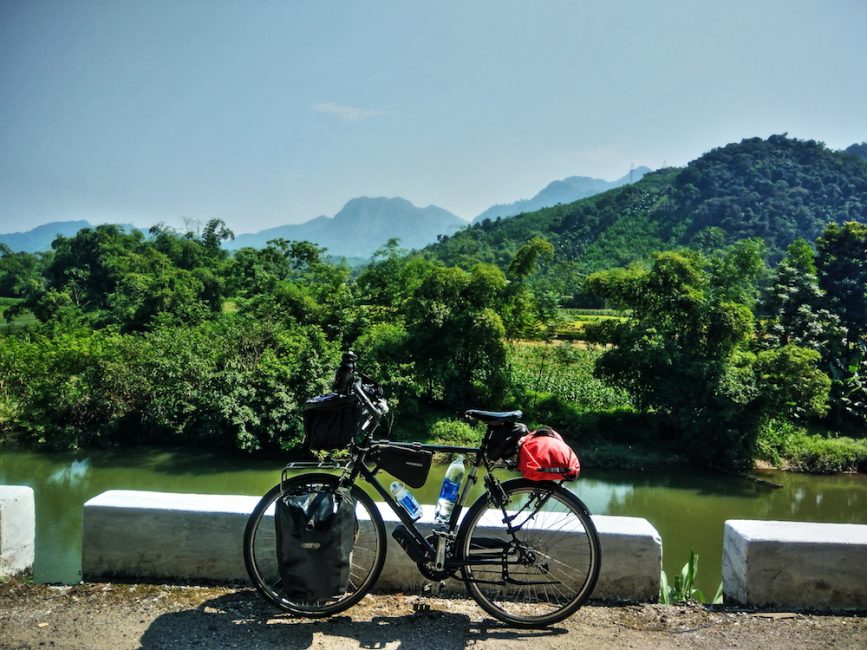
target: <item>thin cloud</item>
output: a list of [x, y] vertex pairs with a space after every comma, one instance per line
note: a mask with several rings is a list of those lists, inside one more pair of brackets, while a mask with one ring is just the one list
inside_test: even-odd
[[320, 102], [313, 105], [312, 108], [315, 112], [333, 116], [346, 123], [355, 123], [375, 117], [387, 115], [385, 111], [370, 110], [352, 106], [344, 105], [334, 102]]

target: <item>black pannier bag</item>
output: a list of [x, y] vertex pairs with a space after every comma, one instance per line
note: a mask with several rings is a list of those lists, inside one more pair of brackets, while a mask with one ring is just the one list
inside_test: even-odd
[[512, 423], [506, 423], [494, 428], [490, 439], [488, 445], [486, 454], [489, 460], [494, 461], [509, 458], [516, 455], [518, 450], [518, 441], [529, 433], [528, 428], [524, 424], [517, 422]]
[[310, 399], [305, 403], [303, 417], [304, 422], [305, 438], [304, 447], [309, 450], [329, 450], [346, 448], [359, 427], [359, 399], [354, 395], [341, 395], [332, 393]]
[[286, 597], [290, 600], [307, 602], [327, 599], [344, 594], [349, 581], [352, 550], [358, 530], [355, 504], [346, 488], [310, 492], [288, 493], [276, 501], [275, 521], [278, 567]]
[[372, 454], [372, 459], [376, 464], [378, 468], [382, 469], [411, 487], [420, 488], [425, 484], [430, 470], [433, 455], [430, 451], [408, 447], [400, 447], [387, 446], [376, 449]]

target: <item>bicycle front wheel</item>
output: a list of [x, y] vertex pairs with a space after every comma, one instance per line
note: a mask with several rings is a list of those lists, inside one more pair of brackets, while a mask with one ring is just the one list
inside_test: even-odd
[[298, 476], [277, 485], [264, 495], [249, 517], [245, 531], [243, 545], [245, 563], [249, 577], [259, 592], [268, 600], [282, 609], [298, 615], [315, 618], [328, 616], [347, 609], [359, 601], [375, 583], [382, 569], [386, 553], [386, 540], [383, 520], [372, 499], [358, 487], [353, 485], [350, 494], [355, 503], [359, 527], [350, 557], [349, 582], [345, 593], [326, 600], [316, 601], [301, 601], [289, 599], [283, 590], [277, 562], [277, 546], [274, 516], [276, 501], [286, 492], [311, 492], [334, 489], [338, 483], [337, 476], [321, 473], [311, 473]]
[[506, 498], [504, 506], [496, 505], [490, 494], [484, 494], [470, 508], [459, 530], [456, 545], [463, 561], [462, 572], [470, 594], [485, 611], [503, 622], [520, 627], [541, 627], [561, 621], [572, 614], [587, 600], [596, 584], [600, 568], [600, 552], [597, 532], [586, 507], [575, 495], [555, 483], [514, 479], [501, 484]]

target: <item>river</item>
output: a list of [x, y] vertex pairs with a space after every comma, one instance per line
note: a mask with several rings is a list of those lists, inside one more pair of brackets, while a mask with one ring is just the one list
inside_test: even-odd
[[[671, 578], [685, 564], [690, 547], [700, 555], [698, 585], [710, 599], [720, 583], [723, 525], [726, 519], [760, 519], [867, 524], [867, 475], [822, 476], [765, 471], [757, 474], [784, 487], [775, 489], [737, 477], [705, 472], [647, 472], [586, 469], [578, 480], [569, 484], [594, 514], [645, 517], [659, 532], [663, 541], [665, 570]], [[132, 449], [60, 453], [41, 453], [6, 449], [0, 450], [0, 485], [27, 485], [35, 490], [37, 515], [35, 581], [50, 583], [74, 583], [80, 580], [82, 503], [108, 489], [125, 489], [196, 493], [261, 495], [279, 479], [280, 461], [191, 449]], [[427, 486], [413, 491], [422, 503], [434, 503], [444, 467], [433, 468]]]

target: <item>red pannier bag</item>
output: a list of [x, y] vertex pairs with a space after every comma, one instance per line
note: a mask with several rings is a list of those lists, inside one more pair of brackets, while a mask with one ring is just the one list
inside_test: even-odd
[[530, 433], [522, 438], [519, 444], [518, 461], [518, 468], [526, 479], [537, 481], [567, 479], [574, 479], [578, 477], [580, 470], [580, 462], [573, 450], [565, 443], [561, 435], [552, 429], [546, 427], [542, 427]]

